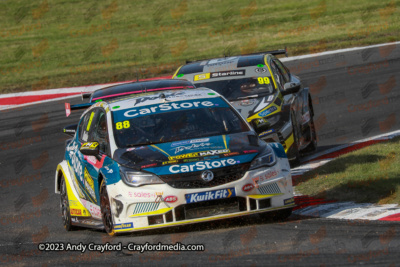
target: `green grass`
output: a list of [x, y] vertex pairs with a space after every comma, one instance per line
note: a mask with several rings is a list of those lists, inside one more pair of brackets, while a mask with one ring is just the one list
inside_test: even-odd
[[331, 161], [326, 164], [307, 173], [301, 178], [302, 182], [296, 187], [296, 191], [301, 193], [307, 195], [329, 199], [334, 199], [342, 201], [351, 201], [384, 204], [400, 204], [400, 137], [386, 142], [377, 144], [349, 153]]
[[400, 0], [387, 0], [383, 1], [365, 0], [328, 1], [320, 0], [257, 1], [253, 0], [211, 1], [187, 0], [171, 2], [173, 5], [161, 0], [147, 1], [142, 0], [130, 1], [110, 0], [88, 1], [65, 1], [57, 0], [31, 1], [24, 0], [16, 1], [0, 1], [0, 93], [93, 84], [136, 79], [137, 72], [141, 78], [172, 74], [175, 69], [187, 59], [198, 59], [221, 56], [225, 53], [237, 54], [287, 47], [290, 55], [295, 55], [334, 49], [394, 41], [400, 36], [399, 9]]

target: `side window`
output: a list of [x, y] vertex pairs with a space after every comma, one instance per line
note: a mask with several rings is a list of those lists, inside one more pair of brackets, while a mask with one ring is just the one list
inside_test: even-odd
[[108, 139], [108, 130], [107, 126], [106, 113], [105, 111], [101, 109], [97, 109], [97, 114], [92, 126], [93, 130], [90, 134], [90, 141], [95, 141], [99, 143], [100, 145], [100, 151], [106, 154], [108, 153], [109, 142]]
[[90, 111], [92, 112], [87, 113], [82, 119], [79, 125], [79, 135], [78, 137], [80, 141], [87, 142], [89, 138], [89, 133], [91, 126], [91, 124], [95, 114], [95, 111]]
[[274, 59], [274, 63], [275, 61], [277, 68], [278, 66], [278, 69], [285, 80], [285, 83], [290, 81], [290, 74], [286, 67], [277, 59]]
[[271, 64], [270, 64], [276, 80], [281, 86], [283, 88], [285, 81], [283, 76], [279, 70], [279, 69], [273, 60], [272, 62], [271, 60]]

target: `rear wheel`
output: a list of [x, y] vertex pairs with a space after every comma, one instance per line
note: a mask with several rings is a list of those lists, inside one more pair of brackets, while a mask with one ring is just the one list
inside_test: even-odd
[[69, 203], [67, 192], [66, 184], [64, 176], [61, 177], [60, 186], [60, 205], [63, 222], [64, 228], [68, 231], [70, 231], [74, 229], [73, 225], [72, 227], [71, 219]]
[[115, 235], [111, 211], [111, 207], [106, 187], [106, 183], [104, 179], [103, 179], [101, 183], [100, 190], [100, 202], [102, 217], [103, 224], [106, 232], [111, 236]]

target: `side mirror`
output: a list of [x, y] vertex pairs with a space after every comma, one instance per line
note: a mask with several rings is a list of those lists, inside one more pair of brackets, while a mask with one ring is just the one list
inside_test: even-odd
[[284, 89], [282, 93], [282, 95], [286, 95], [296, 93], [300, 90], [301, 86], [301, 84], [299, 83], [295, 83], [289, 82], [284, 84]]
[[253, 119], [251, 122], [251, 124], [256, 132], [259, 133], [268, 130], [270, 127], [270, 123], [264, 118], [261, 118], [257, 119]]
[[97, 142], [86, 142], [88, 143], [83, 143], [80, 149], [80, 151], [83, 155], [92, 156], [97, 156], [99, 153], [99, 143]]
[[75, 135], [77, 128], [78, 125], [76, 124], [74, 125], [69, 125], [65, 127], [64, 126], [63, 133], [64, 133], [73, 137]]

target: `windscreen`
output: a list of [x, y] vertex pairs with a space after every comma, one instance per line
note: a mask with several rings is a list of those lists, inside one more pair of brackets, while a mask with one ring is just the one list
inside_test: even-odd
[[123, 148], [160, 143], [170, 142], [189, 139], [236, 133], [250, 130], [246, 123], [239, 116], [225, 101], [220, 98], [216, 98], [198, 101], [179, 101], [171, 103], [142, 107], [139, 109], [134, 109], [117, 112], [113, 112], [115, 141], [118, 147]]
[[204, 82], [196, 83], [196, 87], [204, 87], [212, 89], [222, 95], [230, 101], [234, 101], [240, 99], [244, 99], [251, 96], [263, 96], [272, 94], [276, 93], [270, 77], [250, 77], [252, 78], [233, 79], [216, 81], [208, 82]]

